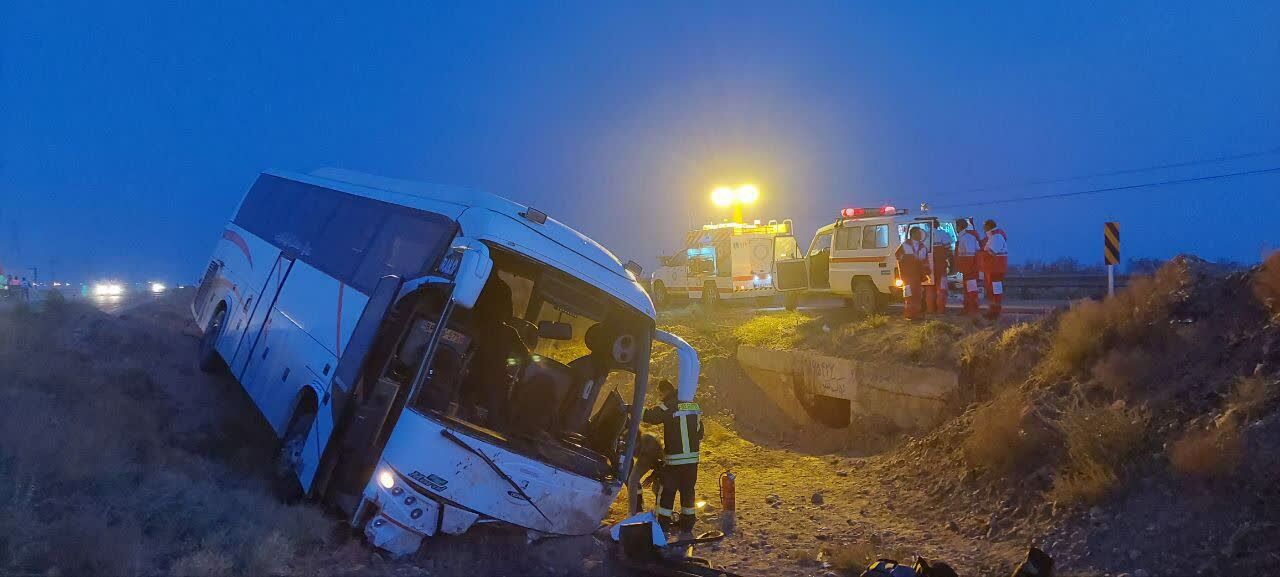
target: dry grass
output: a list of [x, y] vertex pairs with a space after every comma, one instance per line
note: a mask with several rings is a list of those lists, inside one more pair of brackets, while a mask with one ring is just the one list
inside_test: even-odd
[[1274, 251], [1265, 260], [1254, 276], [1253, 285], [1254, 293], [1258, 300], [1274, 314], [1280, 315], [1280, 251]]
[[76, 302], [49, 302], [44, 313], [18, 308], [0, 315], [0, 417], [0, 574], [274, 574], [313, 570], [326, 562], [322, 551], [333, 538], [335, 525], [316, 508], [284, 505], [270, 494], [267, 480], [247, 471], [271, 469], [257, 466], [270, 449], [271, 438], [233, 438], [244, 431], [226, 420], [227, 404], [198, 396], [213, 394], [211, 384], [191, 375], [190, 356], [174, 348], [193, 344], [188, 341], [169, 342], [143, 327], [127, 328]]
[[834, 569], [852, 575], [856, 575], [865, 570], [870, 564], [876, 560], [876, 550], [870, 543], [860, 542], [842, 548], [830, 554], [830, 563]]
[[1103, 406], [1075, 405], [1064, 414], [1061, 425], [1064, 436], [1067, 460], [1055, 478], [1050, 494], [1051, 499], [1064, 503], [1096, 503], [1109, 494], [1117, 482], [1122, 465], [1142, 446], [1150, 420], [1148, 413], [1142, 408], [1129, 408], [1122, 401]]
[[1228, 411], [1236, 412], [1247, 418], [1253, 418], [1263, 413], [1267, 407], [1275, 397], [1277, 392], [1275, 384], [1260, 376], [1255, 375], [1238, 378], [1227, 397], [1226, 403]]
[[734, 338], [740, 344], [782, 350], [794, 348], [804, 340], [799, 329], [814, 320], [813, 316], [794, 311], [779, 313], [762, 314], [753, 317], [733, 329], [732, 333]]
[[973, 412], [969, 435], [965, 440], [963, 448], [966, 461], [969, 465], [998, 473], [1005, 473], [1014, 469], [1032, 453], [1042, 438], [1041, 430], [1030, 404], [1022, 392], [1016, 389], [1008, 389], [987, 404], [980, 407]]
[[1102, 301], [1081, 301], [1060, 317], [1057, 329], [1052, 335], [1047, 353], [1038, 370], [1040, 375], [1050, 381], [1089, 374], [1091, 367], [1111, 348], [1141, 344], [1154, 326], [1167, 317], [1172, 306], [1182, 295], [1188, 281], [1187, 271], [1176, 262], [1163, 267], [1150, 277], [1141, 277], [1131, 280], [1129, 286], [1115, 295]]
[[1116, 349], [1111, 351], [1093, 366], [1092, 373], [1094, 381], [1110, 393], [1114, 399], [1131, 398], [1144, 389], [1152, 372], [1154, 359], [1144, 349]]
[[1219, 478], [1229, 476], [1243, 460], [1245, 449], [1244, 435], [1236, 421], [1229, 419], [1209, 428], [1197, 428], [1189, 430], [1170, 446], [1169, 453], [1170, 464], [1175, 471], [1189, 477], [1206, 478]]

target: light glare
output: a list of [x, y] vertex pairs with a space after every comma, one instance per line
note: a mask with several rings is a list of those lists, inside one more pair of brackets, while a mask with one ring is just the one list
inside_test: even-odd
[[711, 198], [714, 204], [718, 206], [728, 206], [734, 202], [735, 192], [731, 188], [722, 186], [716, 188], [712, 191]]
[[739, 187], [736, 191], [736, 195], [737, 201], [743, 204], [752, 204], [758, 199], [759, 193], [758, 189], [755, 185], [747, 184]]

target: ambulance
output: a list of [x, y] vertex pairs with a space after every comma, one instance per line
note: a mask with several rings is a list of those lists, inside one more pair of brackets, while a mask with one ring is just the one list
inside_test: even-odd
[[723, 300], [758, 299], [767, 300], [778, 294], [773, 279], [775, 260], [799, 258], [800, 254], [794, 237], [792, 220], [786, 219], [780, 222], [771, 220], [763, 224], [758, 220], [751, 223], [730, 222], [705, 225], [686, 234], [685, 247], [672, 255], [659, 257], [662, 266], [650, 276], [651, 296], [656, 306], [664, 306], [673, 298], [700, 299], [705, 305], [714, 306]]
[[[776, 261], [776, 285], [778, 290], [788, 295], [787, 307], [794, 307], [798, 293], [830, 294], [844, 297], [851, 307], [865, 313], [881, 311], [892, 301], [902, 299], [903, 282], [895, 255], [899, 246], [904, 243], [911, 227], [923, 229], [925, 245], [932, 246], [936, 231], [943, 230], [950, 234], [952, 253], [956, 236], [953, 218], [925, 212], [918, 216], [909, 215], [908, 210], [890, 206], [843, 208], [834, 222], [818, 229], [804, 253], [790, 259]], [[953, 274], [944, 279], [925, 278], [925, 287], [932, 287], [938, 282], [947, 282], [949, 288], [959, 289], [959, 274]]]

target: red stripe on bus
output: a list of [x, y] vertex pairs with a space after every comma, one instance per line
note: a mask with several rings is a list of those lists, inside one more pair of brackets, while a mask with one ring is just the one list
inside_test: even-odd
[[224, 229], [222, 236], [223, 239], [227, 240], [238, 247], [245, 256], [251, 268], [253, 268], [253, 260], [246, 242], [243, 237], [233, 230], [228, 229]]

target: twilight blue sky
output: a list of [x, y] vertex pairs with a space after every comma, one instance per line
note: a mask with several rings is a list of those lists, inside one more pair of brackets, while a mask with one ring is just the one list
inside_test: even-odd
[[[982, 192], [973, 189], [1280, 148], [1280, 3], [943, 3], [779, 2], [538, 3], [100, 2], [75, 4], [19, 1], [0, 5], [0, 265], [41, 267], [42, 274], [195, 280], [234, 205], [260, 169], [332, 166], [482, 189], [535, 205], [628, 257], [652, 267], [654, 255], [675, 249], [688, 225], [719, 217], [706, 197], [716, 183], [756, 182], [765, 201], [747, 216], [795, 219], [804, 237], [847, 205], [941, 205], [1280, 166], [1280, 152], [1231, 162]], [[1195, 254], [1255, 261], [1263, 248], [1280, 246], [1280, 172], [1208, 182], [961, 210], [1004, 223], [1015, 258], [1100, 260], [1102, 220], [1122, 221], [1125, 257]]]

